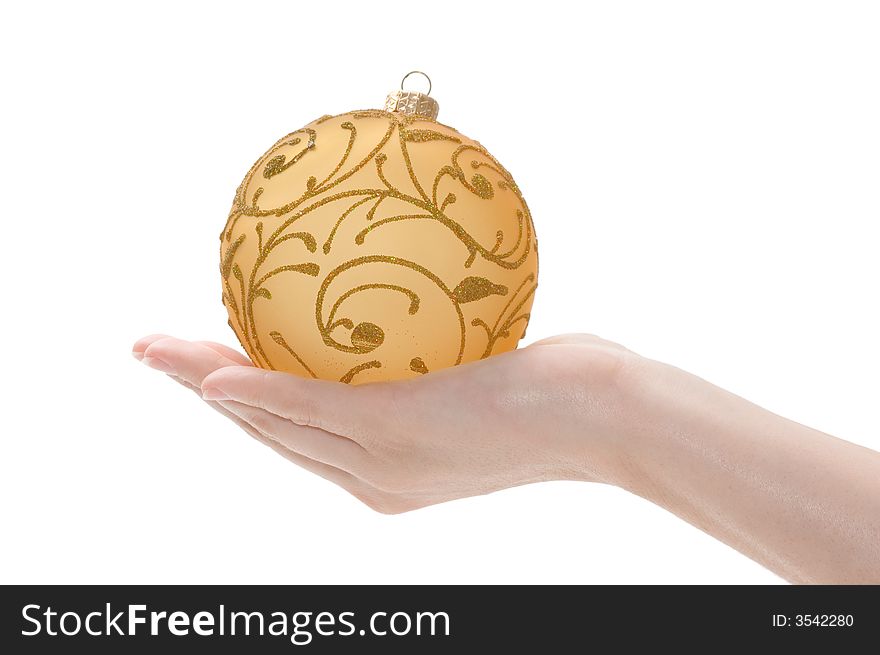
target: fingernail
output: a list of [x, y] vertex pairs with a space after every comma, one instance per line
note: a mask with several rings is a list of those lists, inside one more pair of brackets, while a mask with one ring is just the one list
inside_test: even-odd
[[230, 400], [227, 394], [216, 388], [207, 388], [202, 391], [202, 396], [204, 400], [217, 400], [215, 401]]
[[175, 369], [167, 363], [158, 358], [145, 356], [140, 360], [146, 365], [161, 372], [171, 375], [176, 375]]
[[132, 355], [136, 360], [141, 361], [144, 359], [144, 353], [141, 351], [132, 351]]

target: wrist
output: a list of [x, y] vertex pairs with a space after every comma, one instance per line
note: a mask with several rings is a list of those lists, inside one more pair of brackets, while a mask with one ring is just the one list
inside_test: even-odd
[[615, 466], [611, 475], [615, 485], [662, 505], [688, 505], [691, 494], [708, 480], [718, 483], [731, 472], [727, 469], [740, 467], [742, 456], [750, 457], [749, 449], [742, 441], [740, 432], [760, 433], [759, 425], [772, 415], [741, 398], [681, 369], [636, 355], [622, 371], [619, 383], [620, 434], [615, 443]]
[[615, 436], [613, 466], [609, 474], [612, 483], [626, 490], [656, 502], [658, 498], [669, 493], [671, 480], [676, 474], [676, 461], [684, 456], [684, 450], [698, 445], [694, 440], [699, 438], [695, 425], [704, 416], [713, 412], [706, 404], [701, 385], [711, 386], [686, 372], [669, 365], [633, 354], [620, 369], [616, 386], [617, 392], [618, 430]]
[[[564, 402], [553, 402], [561, 419], [554, 417], [539, 432], [551, 436], [550, 461], [558, 464], [553, 476], [559, 479], [600, 482], [628, 488], [638, 476], [636, 462], [641, 461], [640, 447], [642, 426], [650, 421], [648, 404], [643, 400], [651, 397], [650, 387], [655, 386], [661, 364], [646, 359], [616, 344], [598, 340], [556, 353], [549, 377], [551, 386], [559, 392], [558, 398]], [[563, 425], [565, 429], [550, 430], [550, 425]], [[546, 408], [542, 406], [540, 414], [547, 419]]]
[[666, 479], [676, 468], [674, 460], [698, 444], [699, 435], [713, 430], [712, 421], [723, 412], [718, 395], [727, 393], [677, 368], [644, 357], [622, 348], [609, 351], [589, 353], [588, 362], [582, 362], [578, 385], [581, 389], [575, 409], [574, 425], [579, 429], [569, 454], [574, 465], [568, 478], [604, 482], [643, 496], [664, 493], [663, 488], [675, 481]]

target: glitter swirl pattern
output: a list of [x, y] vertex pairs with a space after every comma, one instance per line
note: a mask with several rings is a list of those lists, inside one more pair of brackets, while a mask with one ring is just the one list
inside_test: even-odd
[[321, 118], [279, 140], [250, 169], [238, 189], [221, 238], [220, 269], [229, 324], [256, 366], [313, 377], [355, 383], [411, 377], [515, 348], [525, 332], [537, 284], [537, 243], [530, 213], [514, 178], [479, 144], [431, 118], [368, 110]]

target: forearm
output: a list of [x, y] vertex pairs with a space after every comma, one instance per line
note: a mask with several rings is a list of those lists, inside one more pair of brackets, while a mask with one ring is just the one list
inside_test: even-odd
[[678, 369], [650, 362], [644, 364], [626, 393], [631, 424], [627, 426], [617, 478], [621, 486], [665, 508], [745, 554], [794, 583], [880, 583], [880, 454], [789, 421]]

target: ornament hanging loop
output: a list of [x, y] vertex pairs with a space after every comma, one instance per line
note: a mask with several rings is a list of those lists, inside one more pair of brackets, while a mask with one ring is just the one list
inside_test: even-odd
[[430, 95], [432, 88], [432, 83], [430, 78], [425, 72], [414, 70], [407, 73], [402, 79], [400, 85], [400, 90], [403, 91], [405, 82], [410, 76], [415, 75], [420, 75], [426, 79], [428, 85], [428, 89], [423, 95]]

